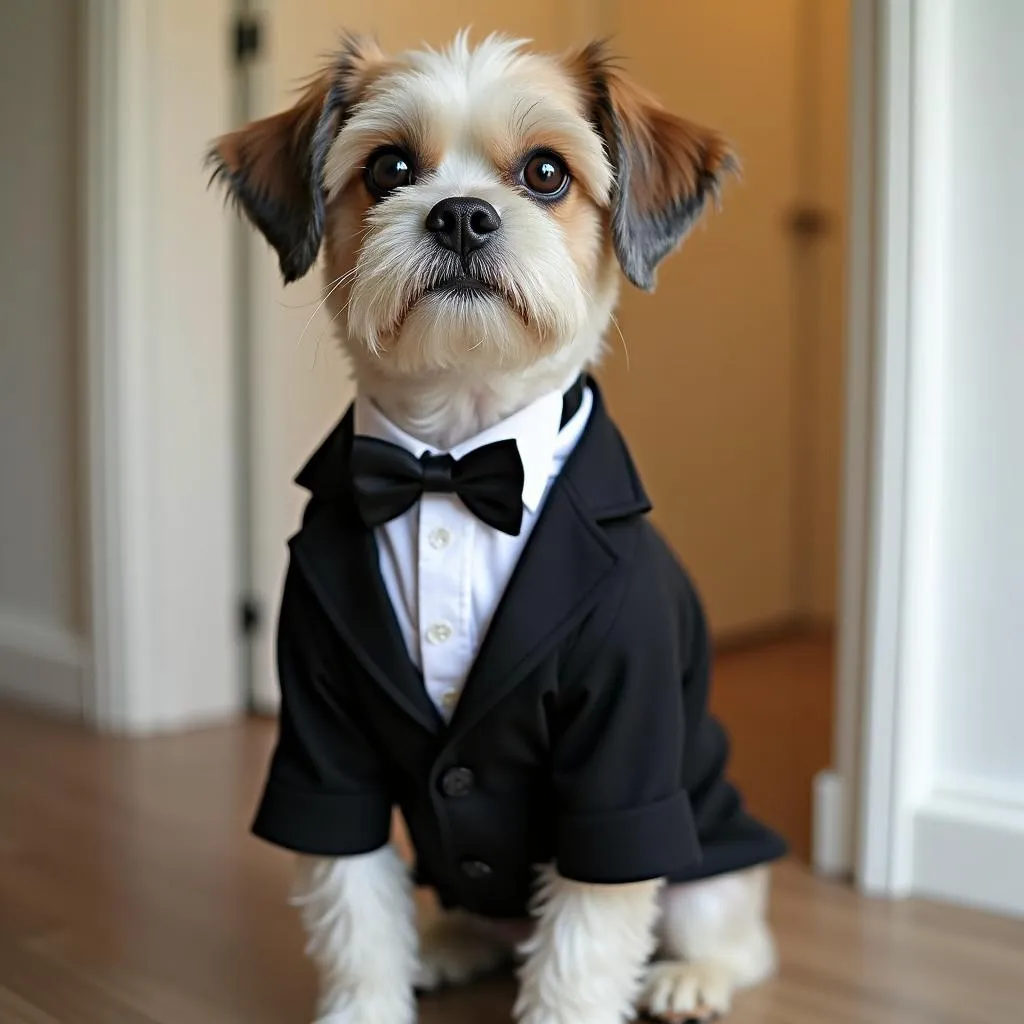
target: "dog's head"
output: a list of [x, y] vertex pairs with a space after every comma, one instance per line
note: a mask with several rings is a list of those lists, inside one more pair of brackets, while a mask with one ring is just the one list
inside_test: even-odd
[[735, 161], [719, 135], [672, 115], [621, 72], [598, 43], [561, 58], [530, 53], [520, 44], [492, 36], [472, 50], [463, 34], [444, 52], [425, 50], [391, 58], [367, 41], [351, 39], [293, 108], [218, 139], [211, 154], [216, 176], [277, 252], [286, 283], [307, 273], [323, 249], [330, 311], [356, 360], [375, 360], [393, 374], [419, 374], [470, 366], [515, 370], [560, 353], [583, 364], [595, 356], [617, 295], [618, 267], [637, 287], [652, 289], [658, 263], [679, 244]]

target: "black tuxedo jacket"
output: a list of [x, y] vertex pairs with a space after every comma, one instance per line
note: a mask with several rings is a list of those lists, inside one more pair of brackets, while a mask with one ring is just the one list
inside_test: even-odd
[[334, 856], [367, 853], [387, 843], [393, 806], [400, 806], [416, 848], [418, 881], [436, 889], [443, 903], [493, 917], [523, 915], [537, 865], [553, 861], [566, 878], [595, 883], [623, 883], [665, 876], [674, 881], [693, 880], [765, 862], [784, 853], [783, 840], [744, 811], [739, 795], [725, 778], [729, 744], [721, 727], [708, 713], [709, 645], [703, 613], [691, 582], [645, 515], [651, 508], [626, 448], [591, 381], [595, 401], [588, 427], [555, 483], [487, 634], [450, 724], [439, 716], [409, 658], [379, 570], [375, 538], [359, 521], [348, 487], [347, 461], [353, 429], [350, 411], [297, 477], [311, 493], [300, 532], [290, 541], [291, 557], [279, 619], [278, 654], [282, 701], [279, 738], [253, 831], [270, 842], [308, 854]]

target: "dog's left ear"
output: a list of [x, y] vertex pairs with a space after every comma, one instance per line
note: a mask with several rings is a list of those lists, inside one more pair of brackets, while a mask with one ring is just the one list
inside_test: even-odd
[[304, 276], [315, 262], [323, 239], [325, 212], [324, 166], [332, 143], [340, 127], [346, 109], [356, 100], [369, 67], [381, 61], [380, 51], [373, 43], [349, 37], [329, 68], [315, 78], [293, 107], [255, 122], [215, 140], [207, 157], [215, 181], [223, 184], [234, 201], [277, 252], [282, 275], [286, 284]]
[[739, 171], [738, 161], [728, 144], [718, 133], [675, 116], [625, 75], [610, 57], [604, 43], [596, 42], [569, 58], [569, 69], [580, 83], [591, 115], [602, 135], [615, 171], [610, 225], [617, 256], [625, 275], [635, 285], [649, 292], [654, 289], [657, 268], [662, 260], [679, 246], [704, 209], [709, 198], [716, 199], [726, 174]]

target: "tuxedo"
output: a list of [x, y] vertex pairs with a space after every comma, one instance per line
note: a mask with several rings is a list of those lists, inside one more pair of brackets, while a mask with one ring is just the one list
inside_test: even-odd
[[728, 741], [707, 707], [711, 651], [701, 604], [688, 577], [647, 517], [651, 507], [622, 438], [608, 416], [596, 385], [589, 381], [592, 404], [582, 434], [549, 490], [448, 720], [411, 659], [381, 572], [377, 540], [358, 512], [349, 467], [354, 428], [351, 409], [296, 479], [310, 494], [300, 531], [293, 537], [278, 626], [278, 665], [282, 699], [278, 740], [253, 830], [270, 842], [310, 855], [341, 856], [371, 852], [388, 841], [393, 807], [400, 806], [416, 851], [418, 881], [435, 889], [444, 905], [498, 918], [524, 915], [538, 864], [554, 862], [563, 877], [602, 885], [662, 877], [684, 882], [772, 861], [786, 852], [782, 839], [746, 812], [736, 789], [727, 781]]

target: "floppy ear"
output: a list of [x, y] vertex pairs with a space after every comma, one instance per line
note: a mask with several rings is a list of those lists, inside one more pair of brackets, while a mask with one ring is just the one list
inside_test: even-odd
[[206, 158], [213, 171], [212, 180], [224, 185], [230, 197], [277, 252], [283, 279], [287, 284], [305, 275], [316, 261], [323, 237], [325, 213], [324, 167], [330, 147], [341, 125], [347, 107], [355, 100], [356, 89], [368, 64], [381, 56], [375, 46], [350, 37], [331, 66], [311, 82], [296, 104], [285, 111], [257, 121], [215, 140]]
[[624, 273], [634, 285], [649, 291], [654, 289], [657, 265], [678, 246], [702, 212], [709, 198], [717, 198], [725, 174], [738, 171], [738, 162], [729, 145], [718, 133], [673, 115], [621, 71], [608, 54], [604, 42], [593, 43], [572, 59], [571, 66], [581, 82], [593, 116], [603, 137], [615, 169], [616, 179], [612, 197], [612, 234], [617, 256]]

